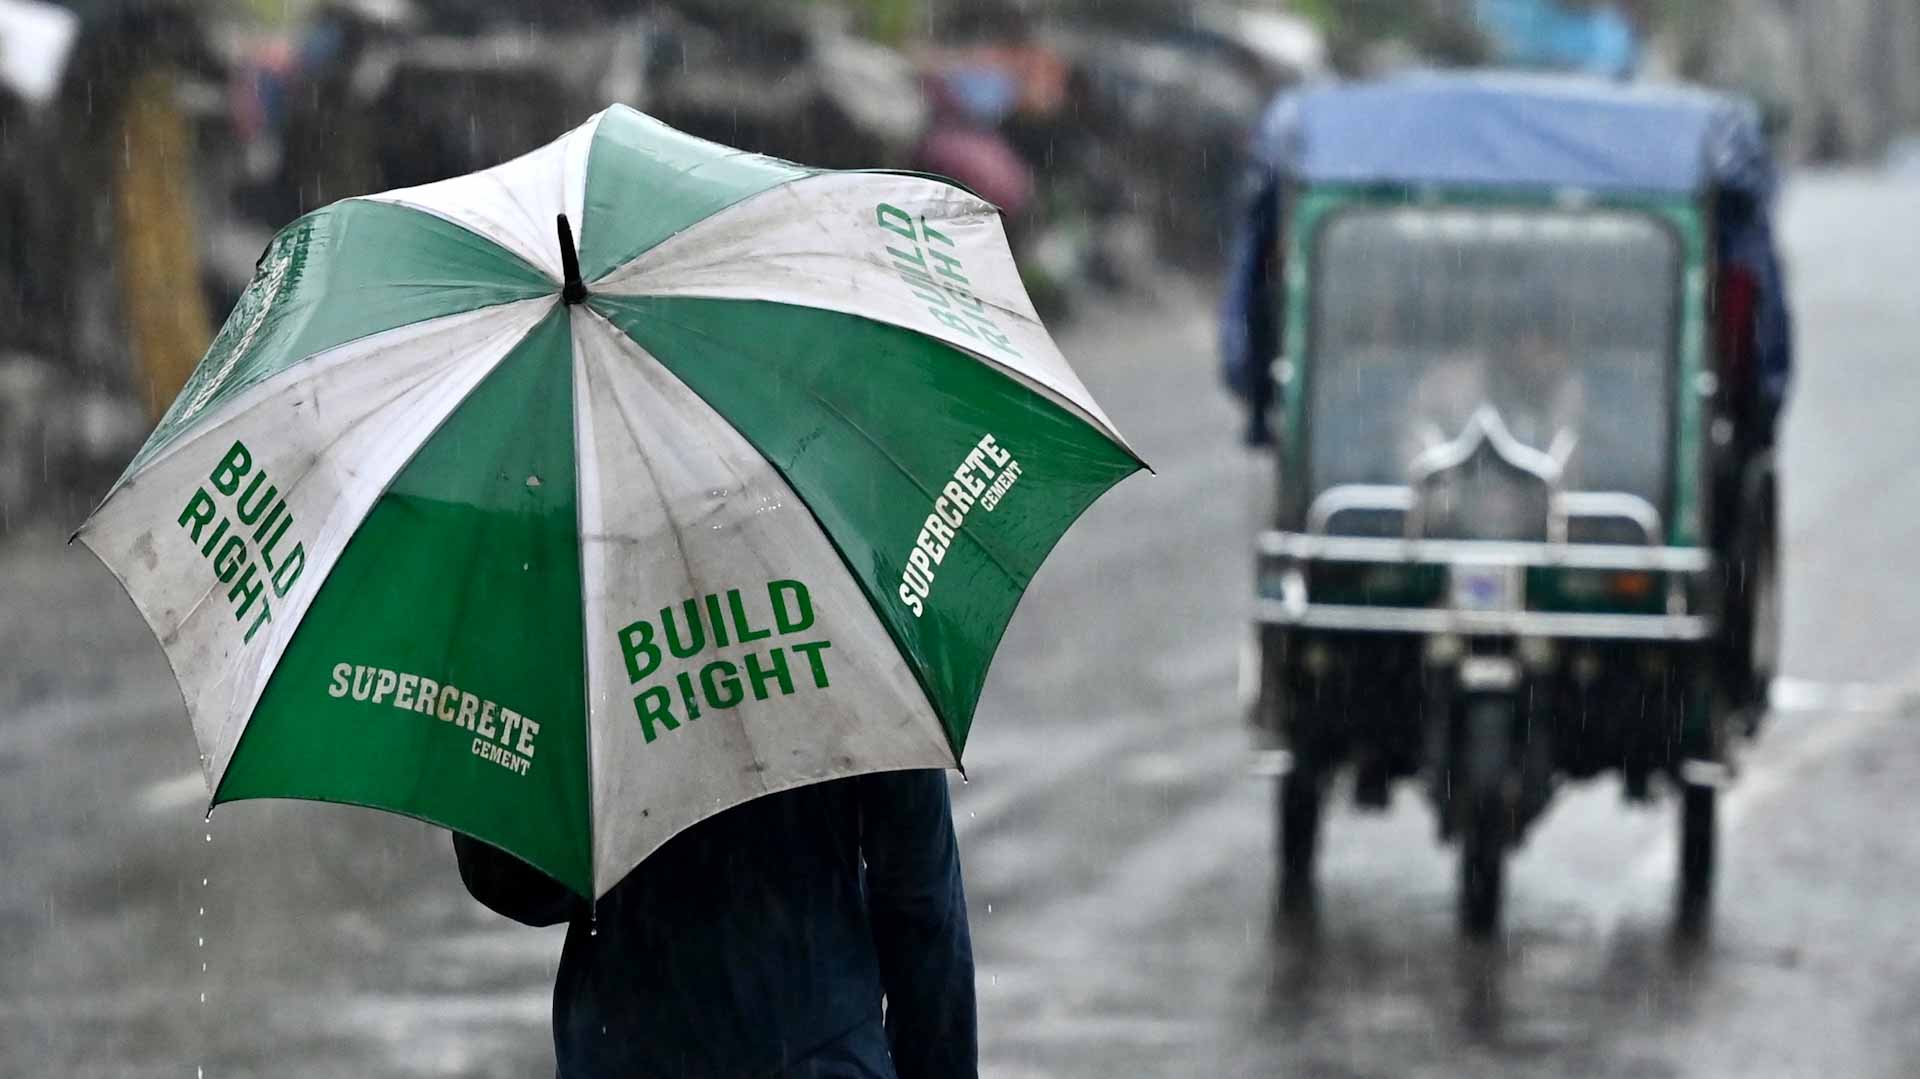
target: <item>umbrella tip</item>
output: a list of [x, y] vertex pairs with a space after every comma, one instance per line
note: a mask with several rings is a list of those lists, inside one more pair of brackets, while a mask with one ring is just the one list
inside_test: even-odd
[[559, 214], [556, 220], [564, 277], [562, 297], [567, 305], [576, 305], [584, 301], [587, 295], [587, 289], [581, 277], [577, 251], [569, 222], [565, 214]]

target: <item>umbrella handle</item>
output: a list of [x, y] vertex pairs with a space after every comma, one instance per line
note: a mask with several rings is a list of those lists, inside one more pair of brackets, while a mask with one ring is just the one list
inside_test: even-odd
[[587, 295], [587, 289], [581, 277], [578, 256], [569, 222], [565, 214], [559, 214], [556, 219], [564, 278], [562, 297], [565, 304], [576, 305], [584, 301]]

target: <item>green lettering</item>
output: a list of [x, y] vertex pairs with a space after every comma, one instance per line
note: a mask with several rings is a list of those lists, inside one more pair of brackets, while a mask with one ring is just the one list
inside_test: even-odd
[[201, 549], [203, 555], [211, 557], [213, 553], [230, 526], [230, 520], [223, 516], [218, 522], [217, 527]]
[[276, 595], [284, 597], [299, 577], [304, 567], [304, 546], [297, 543], [285, 562], [272, 574], [272, 581]]
[[668, 730], [677, 730], [678, 722], [670, 715], [671, 695], [664, 686], [652, 686], [633, 698], [635, 709], [642, 727], [644, 740], [651, 744], [657, 737], [654, 724], [658, 722]]
[[260, 613], [249, 627], [243, 638], [243, 643], [250, 642], [260, 626], [270, 620], [270, 605], [263, 603]]
[[240, 621], [256, 599], [261, 599], [265, 589], [265, 581], [255, 581], [256, 569], [254, 563], [248, 562], [228, 593], [227, 598], [231, 601], [240, 601], [235, 613], [236, 621]]
[[738, 589], [730, 589], [726, 594], [733, 621], [735, 639], [742, 644], [772, 637], [772, 631], [765, 629], [754, 630], [748, 622], [742, 598]]
[[705, 604], [709, 617], [708, 622], [712, 626], [714, 637], [713, 644], [715, 648], [725, 647], [730, 643], [727, 634], [723, 615], [718, 594], [708, 594], [705, 598]]
[[876, 223], [882, 228], [911, 240], [918, 240], [913, 224], [913, 218], [909, 213], [891, 204], [881, 203], [876, 206]]
[[184, 527], [190, 526], [190, 539], [195, 542], [199, 541], [202, 527], [213, 522], [216, 510], [215, 503], [203, 488], [196, 488], [194, 494], [179, 515], [177, 523]]
[[[783, 635], [799, 632], [811, 627], [815, 618], [806, 585], [796, 580], [784, 579], [770, 582], [768, 587], [770, 599], [778, 632]], [[787, 599], [791, 599], [793, 610], [788, 610]]]
[[919, 222], [926, 238], [938, 241], [948, 246], [954, 246], [952, 239], [935, 229], [922, 217]]
[[[735, 665], [725, 660], [717, 660], [704, 666], [700, 673], [700, 680], [709, 706], [717, 710], [722, 710], [734, 707], [742, 701], [744, 694]], [[722, 675], [716, 682], [716, 674]]]
[[690, 722], [700, 718], [700, 710], [698, 706], [698, 698], [692, 678], [684, 671], [675, 675], [675, 683], [679, 689], [686, 714], [686, 718]]
[[[658, 646], [653, 643], [654, 630], [652, 624], [642, 619], [619, 630], [619, 637], [629, 677], [630, 683], [637, 683], [651, 675], [658, 667], [662, 658]], [[639, 661], [645, 656], [644, 665]]]
[[755, 700], [764, 700], [768, 699], [767, 685], [770, 680], [777, 682], [783, 695], [790, 695], [794, 690], [787, 664], [784, 648], [775, 647], [767, 654], [771, 664], [770, 668], [762, 669], [758, 662], [759, 654], [751, 652], [744, 657], [747, 674]]
[[244, 558], [245, 552], [245, 542], [238, 536], [230, 536], [214, 559], [214, 566], [218, 580], [222, 583], [227, 583], [232, 580]]
[[699, 604], [694, 598], [683, 602], [683, 606], [689, 641], [683, 645], [679, 639], [673, 607], [662, 608], [659, 613], [663, 634], [671, 654], [677, 658], [689, 658], [699, 653], [705, 645], [705, 630], [699, 614]]
[[210, 479], [215, 488], [223, 494], [230, 496], [234, 495], [238, 489], [240, 480], [252, 467], [252, 455], [243, 442], [236, 440], [225, 459], [210, 473]]
[[238, 499], [237, 512], [242, 525], [253, 525], [274, 501], [278, 489], [272, 485], [267, 486], [266, 493], [253, 503], [249, 511], [249, 501], [253, 499], [266, 479], [266, 473], [262, 470], [255, 473], [246, 490]]
[[832, 646], [829, 641], [823, 640], [792, 645], [793, 650], [807, 656], [813, 675], [816, 688], [827, 689], [830, 683], [821, 653]]

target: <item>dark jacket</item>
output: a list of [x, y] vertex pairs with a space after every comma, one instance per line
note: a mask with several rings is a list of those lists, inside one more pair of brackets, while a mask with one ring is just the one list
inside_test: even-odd
[[760, 798], [697, 824], [662, 847], [598, 902], [596, 910], [547, 876], [490, 846], [455, 835], [461, 875], [471, 893], [492, 910], [532, 926], [570, 922], [555, 991], [554, 1034], [561, 1079], [784, 1076], [942, 1079], [976, 1075], [975, 1002], [970, 938], [946, 781], [940, 771], [906, 771], [839, 780]]

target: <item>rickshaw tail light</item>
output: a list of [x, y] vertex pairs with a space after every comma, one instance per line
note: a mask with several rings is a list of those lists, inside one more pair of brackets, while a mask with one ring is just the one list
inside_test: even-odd
[[1608, 589], [1611, 594], [1624, 599], [1636, 600], [1644, 600], [1652, 594], [1656, 583], [1654, 574], [1646, 571], [1622, 571], [1612, 574], [1608, 583]]

